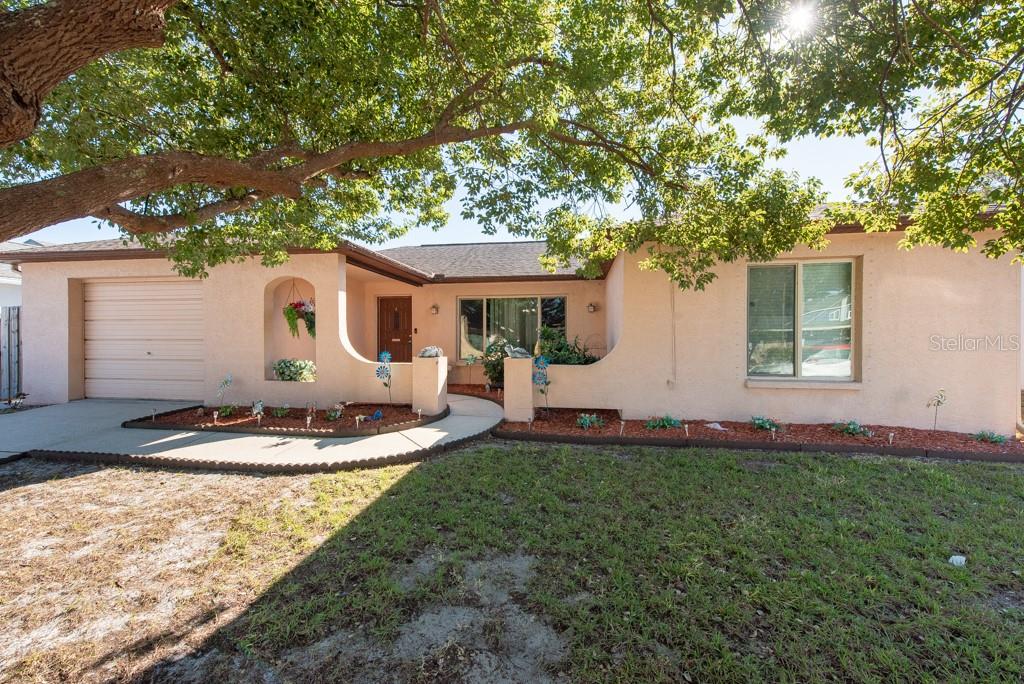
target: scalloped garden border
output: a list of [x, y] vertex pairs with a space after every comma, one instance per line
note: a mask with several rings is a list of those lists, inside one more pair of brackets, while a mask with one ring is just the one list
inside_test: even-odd
[[642, 446], [685, 448], [704, 448], [758, 451], [851, 454], [870, 454], [903, 457], [1019, 464], [1024, 463], [1024, 454], [1018, 455], [982, 452], [930, 449], [910, 447], [877, 447], [837, 443], [798, 443], [745, 440], [719, 440], [675, 438], [566, 435], [552, 433], [503, 430], [500, 424], [491, 430], [491, 436], [498, 439], [533, 442], [591, 445]]

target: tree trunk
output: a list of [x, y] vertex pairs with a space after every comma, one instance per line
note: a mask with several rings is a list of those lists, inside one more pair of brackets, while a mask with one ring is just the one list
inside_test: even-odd
[[52, 90], [74, 72], [106, 54], [132, 48], [161, 46], [164, 40], [164, 12], [178, 0], [51, 0], [43, 4], [16, 11], [0, 13], [0, 147], [9, 146], [31, 135], [38, 123], [43, 101]]

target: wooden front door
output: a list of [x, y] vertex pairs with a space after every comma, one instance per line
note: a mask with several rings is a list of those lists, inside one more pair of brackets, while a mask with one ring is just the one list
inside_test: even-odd
[[380, 351], [389, 351], [393, 362], [411, 362], [412, 354], [412, 334], [411, 297], [380, 297], [378, 301], [378, 359]]

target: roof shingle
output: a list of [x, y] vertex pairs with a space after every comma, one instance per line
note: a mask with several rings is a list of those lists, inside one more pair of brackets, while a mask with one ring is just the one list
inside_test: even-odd
[[533, 278], [574, 276], [577, 266], [560, 267], [553, 273], [544, 269], [538, 260], [546, 252], [546, 243], [542, 241], [509, 242], [443, 244], [399, 247], [380, 250], [381, 254], [413, 267], [433, 274], [437, 277], [443, 275], [445, 280], [485, 278], [509, 278], [520, 277]]

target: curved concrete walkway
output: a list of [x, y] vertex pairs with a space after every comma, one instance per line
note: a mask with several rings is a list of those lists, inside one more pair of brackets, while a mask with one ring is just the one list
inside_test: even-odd
[[185, 431], [181, 430], [126, 429], [119, 426], [123, 421], [191, 405], [187, 402], [112, 400], [83, 400], [0, 416], [0, 460], [23, 454], [47, 458], [173, 466], [284, 472], [349, 469], [415, 460], [486, 433], [502, 419], [503, 409], [493, 402], [469, 396], [452, 394], [448, 396], [450, 416], [434, 423], [397, 432], [364, 437], [322, 438]]

